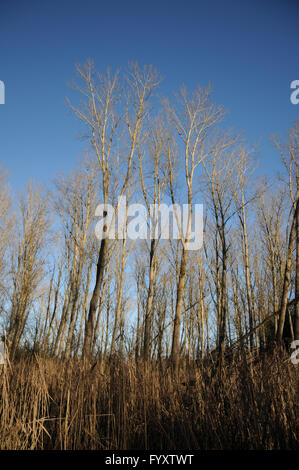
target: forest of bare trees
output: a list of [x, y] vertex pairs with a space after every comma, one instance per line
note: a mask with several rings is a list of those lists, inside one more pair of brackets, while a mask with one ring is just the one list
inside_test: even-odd
[[[167, 409], [180, 407], [171, 402], [162, 404], [168, 390], [170, 394], [180, 393], [187, 410], [182, 421], [186, 424], [196, 392], [203, 398], [195, 412], [202, 416], [213, 401], [224, 405], [223, 411], [214, 411], [222, 423], [230, 386], [232, 395], [246, 385], [249, 389], [240, 398], [246, 410], [252, 389], [254, 403], [259, 400], [262, 384], [282, 391], [275, 406], [285, 408], [287, 417], [278, 422], [274, 411], [268, 434], [261, 431], [257, 421], [252, 442], [244, 433], [240, 438], [240, 445], [274, 448], [295, 446], [296, 406], [289, 414], [288, 407], [295, 403], [297, 366], [289, 362], [291, 341], [299, 340], [299, 240], [298, 217], [299, 183], [298, 167], [299, 121], [283, 136], [271, 136], [273, 158], [281, 162], [281, 172], [268, 178], [259, 170], [260, 150], [249, 146], [244, 134], [226, 129], [226, 111], [213, 101], [211, 89], [199, 86], [192, 93], [183, 86], [174, 98], [161, 98], [159, 73], [152, 67], [131, 64], [124, 73], [98, 73], [91, 62], [76, 67], [76, 76], [68, 101], [86, 145], [85, 154], [69, 174], [60, 174], [45, 188], [32, 181], [22, 193], [15, 195], [9, 187], [9, 178], [4, 168], [0, 170], [0, 325], [6, 353], [5, 363], [2, 367], [1, 398], [2, 448], [83, 448], [175, 447], [175, 431], [169, 442], [161, 430], [158, 440], [151, 439], [151, 412], [156, 425], [163, 414], [166, 429], [171, 424]], [[142, 203], [150, 215], [150, 204], [188, 204], [191, 220], [193, 204], [200, 203], [204, 208], [203, 246], [198, 250], [188, 251], [185, 239], [161, 240], [97, 239], [95, 235], [96, 209], [99, 203], [112, 204], [117, 210], [118, 198], [125, 195], [127, 204]], [[7, 414], [9, 394], [17, 393], [18, 386], [30, 392], [36, 408], [28, 412], [28, 424], [22, 427], [25, 406], [19, 401], [13, 415]], [[131, 440], [124, 440], [130, 423], [130, 393], [141, 407], [133, 412], [143, 417], [142, 401], [148, 403], [148, 422], [136, 427]], [[229, 447], [233, 441], [223, 439], [212, 444], [203, 427], [193, 431], [188, 427], [185, 447], [200, 446], [194, 434], [207, 436], [201, 447]], [[254, 373], [277, 363], [288, 370], [288, 375], [255, 378]], [[78, 369], [83, 382], [90, 383], [89, 392], [71, 396]], [[225, 380], [235, 380], [231, 364], [239, 371], [239, 386], [232, 381], [225, 391]], [[99, 413], [114, 418], [101, 417], [105, 438], [101, 438], [96, 418]], [[138, 380], [147, 382], [143, 398], [139, 396]], [[94, 381], [102, 381], [103, 396], [99, 397]], [[74, 422], [82, 424], [83, 440], [79, 430], [73, 431]], [[94, 417], [84, 421], [84, 405]], [[14, 442], [7, 437], [14, 426]], [[108, 387], [112, 382], [114, 386], [113, 399]], [[82, 395], [90, 393], [87, 406]], [[285, 393], [284, 380], [292, 387]], [[67, 381], [59, 387], [60, 375]], [[34, 380], [41, 384], [39, 389], [34, 388]], [[82, 400], [82, 410], [74, 405]], [[56, 400], [52, 406], [51, 397], [56, 393]], [[151, 383], [161, 388], [148, 389]]]

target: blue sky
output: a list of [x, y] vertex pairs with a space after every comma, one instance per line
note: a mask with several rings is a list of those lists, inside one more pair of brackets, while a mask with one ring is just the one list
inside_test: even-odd
[[31, 178], [46, 184], [50, 183], [58, 171], [68, 171], [75, 166], [85, 146], [79, 138], [80, 126], [66, 106], [65, 97], [72, 94], [67, 85], [75, 77], [74, 64], [92, 57], [98, 70], [104, 71], [108, 65], [115, 69], [126, 66], [129, 61], [137, 61], [141, 64], [153, 64], [164, 77], [160, 92], [171, 96], [183, 82], [190, 89], [211, 83], [214, 101], [225, 106], [229, 111], [227, 125], [245, 132], [251, 144], [262, 139], [260, 146], [261, 172], [271, 175], [280, 167], [279, 158], [269, 142], [270, 133], [284, 135], [298, 115], [299, 106], [290, 103], [290, 82], [299, 78], [298, 56], [299, 32], [299, 2], [295, 0], [214, 0], [204, 1], [186, 0], [119, 1], [107, 2], [92, 0], [27, 1], [1, 0], [0, 9], [0, 78], [6, 85], [6, 104], [0, 106], [0, 164], [8, 169], [13, 188], [20, 188]]

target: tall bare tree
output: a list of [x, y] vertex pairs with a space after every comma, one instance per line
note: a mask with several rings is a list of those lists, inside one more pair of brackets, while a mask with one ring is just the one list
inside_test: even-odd
[[[75, 87], [85, 99], [84, 104], [80, 107], [70, 106], [82, 122], [87, 125], [89, 141], [98, 161], [100, 174], [100, 182], [102, 191], [103, 203], [111, 202], [111, 187], [113, 179], [118, 180], [119, 196], [123, 196], [129, 184], [133, 162], [142, 130], [142, 125], [147, 109], [147, 102], [152, 91], [157, 85], [159, 81], [156, 72], [150, 67], [139, 68], [137, 64], [131, 65], [125, 77], [125, 81], [120, 88], [119, 74], [111, 75], [109, 70], [105, 76], [95, 72], [92, 62], [88, 62], [84, 67], [78, 66], [77, 71], [83, 83], [83, 87]], [[107, 257], [108, 241], [107, 236], [103, 236], [101, 240], [96, 271], [96, 279], [90, 303], [88, 316], [86, 324], [83, 351], [83, 356], [90, 357], [96, 315]], [[106, 227], [107, 235], [110, 227]], [[117, 169], [117, 178], [115, 174]]]
[[28, 184], [27, 194], [19, 199], [19, 225], [16, 231], [15, 238], [15, 246], [11, 255], [12, 282], [13, 288], [11, 302], [11, 308], [9, 328], [9, 338], [12, 358], [14, 357], [22, 336], [37, 288], [45, 275], [45, 260], [43, 252], [49, 227], [49, 218], [48, 203], [47, 199], [43, 196], [38, 188], [34, 188], [33, 184]]
[[214, 105], [211, 100], [209, 89], [199, 87], [190, 97], [185, 88], [182, 88], [180, 94], [177, 98], [177, 102], [174, 107], [167, 101], [167, 109], [171, 126], [175, 131], [180, 141], [178, 145], [172, 145], [169, 139], [168, 148], [169, 184], [171, 200], [173, 205], [177, 202], [175, 194], [175, 168], [179, 158], [184, 168], [184, 179], [186, 198], [188, 205], [188, 220], [186, 234], [181, 233], [181, 240], [182, 247], [179, 272], [172, 344], [172, 353], [171, 351], [172, 362], [176, 371], [178, 370], [180, 351], [180, 343], [181, 321], [188, 255], [188, 250], [186, 244], [190, 241], [190, 237], [193, 211], [192, 207], [193, 201], [193, 182], [196, 169], [203, 164], [206, 158], [218, 149], [218, 151], [228, 146], [228, 141], [224, 138], [222, 142], [213, 143], [210, 139], [211, 132], [222, 119], [224, 115], [223, 109], [219, 106]]
[[283, 162], [287, 170], [288, 176], [289, 190], [291, 202], [291, 223], [287, 245], [287, 250], [283, 285], [280, 304], [280, 309], [279, 322], [277, 334], [278, 340], [282, 341], [288, 302], [288, 296], [290, 284], [290, 279], [293, 245], [295, 240], [296, 254], [295, 296], [295, 334], [296, 340], [299, 336], [299, 268], [298, 253], [299, 247], [298, 228], [299, 194], [299, 178], [298, 165], [299, 143], [299, 120], [297, 120], [289, 132], [287, 143], [284, 145], [275, 138], [274, 142], [281, 154]]
[[[163, 200], [167, 179], [166, 163], [165, 158], [166, 152], [165, 131], [162, 125], [161, 120], [157, 120], [150, 130], [146, 138], [145, 144], [149, 147], [142, 155], [141, 148], [138, 153], [140, 178], [142, 193], [147, 208], [148, 216], [151, 221], [152, 232], [155, 232], [156, 228], [155, 223], [159, 222], [155, 218], [156, 214], [152, 213], [151, 205], [154, 205], [157, 209]], [[148, 290], [144, 320], [143, 358], [147, 362], [150, 356], [151, 334], [153, 323], [154, 290], [158, 272], [158, 262], [157, 258], [158, 254], [159, 238], [155, 238], [151, 232], [152, 237], [150, 241], [149, 256]], [[144, 162], [146, 159], [147, 165]]]

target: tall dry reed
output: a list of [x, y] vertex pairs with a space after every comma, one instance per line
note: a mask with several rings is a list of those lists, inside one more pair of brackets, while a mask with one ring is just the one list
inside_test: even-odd
[[14, 362], [0, 366], [0, 449], [96, 449], [100, 450], [135, 449], [161, 450], [166, 449], [194, 450], [211, 449], [298, 449], [297, 429], [298, 421], [298, 366], [292, 364], [289, 358], [276, 351], [252, 361], [247, 354], [223, 364], [221, 373], [213, 364], [181, 366], [181, 376], [175, 379], [170, 369], [154, 364], [144, 367], [133, 362], [120, 360], [98, 362], [92, 367], [85, 365], [79, 360], [44, 359], [37, 356], [22, 357]]

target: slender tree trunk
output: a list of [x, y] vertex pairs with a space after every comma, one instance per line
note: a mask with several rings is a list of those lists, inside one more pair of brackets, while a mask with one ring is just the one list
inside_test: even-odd
[[[244, 195], [242, 191], [242, 219], [243, 239], [244, 259], [245, 269], [246, 287], [247, 301], [249, 321], [249, 327], [251, 331], [254, 327], [254, 318], [252, 296], [252, 291], [250, 278], [249, 255], [248, 243], [247, 228], [246, 221], [245, 206]], [[250, 335], [250, 349], [253, 350], [254, 346], [254, 335]]]
[[103, 278], [105, 266], [105, 262], [108, 244], [108, 240], [104, 237], [101, 241], [101, 243], [97, 265], [96, 278], [95, 285], [90, 303], [89, 311], [87, 320], [85, 328], [85, 334], [82, 354], [85, 358], [89, 359], [91, 354], [91, 349], [92, 345], [96, 313], [98, 306], [100, 294]]
[[226, 329], [227, 307], [227, 295], [226, 291], [227, 277], [227, 251], [225, 235], [224, 230], [224, 226], [222, 229], [221, 241], [222, 243], [222, 262], [221, 285], [221, 293], [220, 314], [219, 331], [218, 342], [219, 340], [218, 347], [221, 358], [224, 354], [225, 347]]
[[292, 247], [294, 239], [296, 227], [296, 223], [298, 216], [299, 200], [297, 200], [295, 213], [294, 214], [289, 236], [287, 251], [287, 255], [286, 259], [285, 270], [283, 285], [280, 307], [279, 326], [278, 324], [277, 338], [280, 343], [283, 337], [283, 331], [284, 327], [287, 308], [289, 288], [290, 282], [290, 276], [292, 256]]
[[[65, 357], [68, 358], [71, 356], [71, 351], [73, 343], [75, 329], [76, 319], [77, 318], [76, 313], [77, 308], [79, 299], [79, 293], [80, 287], [81, 273], [78, 272], [77, 275], [76, 284], [74, 288], [70, 317], [70, 320], [68, 332], [66, 340], [65, 351]], [[80, 269], [79, 267], [79, 271], [81, 271]]]
[[88, 268], [87, 274], [87, 278], [85, 288], [83, 305], [83, 309], [81, 317], [80, 325], [77, 343], [76, 350], [76, 355], [78, 355], [78, 350], [79, 352], [81, 338], [83, 330], [84, 322], [84, 320], [87, 321], [86, 314], [87, 316], [87, 311], [88, 297], [90, 281], [92, 265], [91, 263]]
[[52, 329], [52, 327], [56, 314], [57, 309], [58, 297], [62, 272], [62, 263], [61, 265], [58, 274], [57, 286], [55, 290], [54, 302], [53, 309], [51, 317], [48, 328], [47, 333], [44, 339], [43, 345], [43, 349], [44, 353], [45, 353], [50, 350], [49, 345], [49, 341]]
[[150, 249], [150, 255], [149, 278], [149, 284], [145, 315], [144, 328], [144, 336], [143, 353], [143, 357], [144, 361], [148, 361], [150, 357], [150, 343], [151, 339], [150, 338], [152, 319], [153, 297], [153, 289], [155, 272], [154, 255], [155, 245], [155, 241], [156, 240], [152, 239]]
[[141, 315], [140, 310], [140, 282], [141, 281], [137, 280], [137, 320], [136, 333], [135, 352], [135, 360], [136, 364], [138, 363], [140, 348], [140, 323], [141, 323], [140, 319]]
[[[205, 303], [203, 289], [204, 289], [204, 285], [202, 273], [202, 268], [201, 266], [200, 268], [199, 280], [200, 300], [200, 310], [199, 308], [200, 316], [200, 320], [199, 318], [200, 324], [200, 332], [201, 352], [201, 357], [203, 360], [204, 356], [204, 345], [205, 341], [204, 326], [204, 321], [206, 308]], [[202, 267], [202, 262], [201, 261], [201, 265]]]
[[112, 336], [110, 353], [111, 357], [113, 357], [115, 349], [115, 345], [117, 334], [118, 329], [120, 322], [123, 293], [124, 276], [125, 272], [126, 256], [126, 239], [123, 239], [122, 253], [121, 256], [122, 257], [121, 262], [121, 267], [119, 283], [117, 293], [117, 301], [115, 311], [115, 315], [113, 331]]
[[171, 358], [174, 369], [176, 373], [178, 372], [180, 355], [180, 338], [181, 320], [183, 299], [185, 282], [186, 274], [187, 254], [188, 254], [184, 247], [182, 249], [182, 253], [180, 267], [179, 279], [177, 289], [176, 311], [175, 314], [173, 333], [172, 344]]

